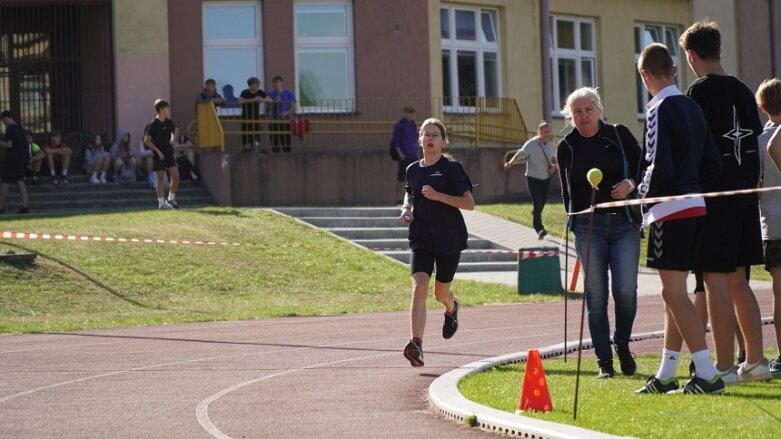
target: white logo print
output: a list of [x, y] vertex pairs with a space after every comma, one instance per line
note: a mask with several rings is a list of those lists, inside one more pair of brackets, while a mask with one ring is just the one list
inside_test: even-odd
[[658, 105], [650, 109], [647, 113], [646, 128], [645, 145], [646, 149], [645, 160], [651, 164], [646, 169], [639, 185], [638, 186], [638, 191], [640, 198], [644, 198], [650, 188], [651, 180], [655, 164], [655, 160], [657, 144], [658, 121], [657, 116]]
[[733, 153], [738, 164], [741, 165], [741, 139], [752, 135], [753, 131], [749, 129], [745, 129], [741, 128], [736, 109], [733, 104], [733, 126], [732, 130], [722, 135], [722, 137], [733, 140]]
[[442, 175], [442, 173], [438, 170], [436, 171], [432, 174], [429, 176], [434, 177], [441, 177]]

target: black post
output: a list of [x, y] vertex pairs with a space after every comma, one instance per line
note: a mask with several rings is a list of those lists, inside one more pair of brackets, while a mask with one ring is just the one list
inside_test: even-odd
[[597, 184], [593, 184], [591, 192], [591, 210], [589, 214], [589, 220], [585, 253], [584, 270], [584, 288], [579, 335], [578, 352], [576, 371], [576, 383], [574, 399], [573, 415], [573, 419], [577, 419], [577, 412], [579, 389], [579, 384], [581, 365], [582, 349], [585, 309], [586, 307], [588, 278], [590, 258], [590, 248], [592, 237], [594, 217], [594, 212], [596, 189]]
[[567, 217], [567, 221], [565, 225], [565, 263], [564, 286], [565, 299], [564, 302], [564, 361], [566, 364], [567, 358], [567, 339], [568, 317], [568, 261], [569, 253], [568, 255], [569, 245], [569, 222], [571, 218]]

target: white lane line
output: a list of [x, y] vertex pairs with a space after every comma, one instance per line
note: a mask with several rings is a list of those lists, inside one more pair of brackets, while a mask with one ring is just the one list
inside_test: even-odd
[[[396, 352], [383, 353], [332, 361], [296, 368], [245, 381], [224, 389], [214, 394], [200, 402], [196, 408], [196, 418], [205, 431], [214, 437], [220, 439], [231, 439], [232, 437], [221, 431], [211, 420], [208, 414], [208, 408], [210, 404], [224, 396], [249, 385], [275, 378], [307, 370], [336, 364], [370, 359], [396, 355], [400, 355], [400, 351]], [[502, 342], [537, 337], [533, 335], [518, 335], [510, 337], [488, 340], [483, 340], [465, 343], [455, 344], [447, 344], [434, 347], [434, 350], [444, 347], [460, 347], [479, 344]]]

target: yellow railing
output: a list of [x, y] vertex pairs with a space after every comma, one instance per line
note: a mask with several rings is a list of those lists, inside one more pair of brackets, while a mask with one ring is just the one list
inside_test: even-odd
[[191, 137], [196, 137], [199, 148], [204, 149], [216, 148], [225, 149], [225, 135], [221, 121], [217, 114], [216, 109], [213, 103], [209, 102], [196, 105], [196, 120], [190, 123], [188, 127], [188, 131]]
[[[416, 121], [419, 125], [425, 118], [432, 116], [441, 119], [447, 126], [453, 142], [475, 147], [488, 146], [521, 146], [528, 137], [527, 127], [515, 100], [511, 98], [478, 97], [453, 99], [445, 97], [423, 98], [375, 98], [321, 101], [299, 108], [298, 118], [308, 120], [311, 130], [299, 137], [294, 137], [294, 147], [314, 146], [327, 148], [331, 146], [348, 147], [354, 146], [359, 148], [368, 144], [375, 144], [380, 140], [384, 143], [389, 142], [394, 124], [401, 116], [403, 106], [407, 105], [416, 108]], [[280, 133], [278, 129], [287, 130], [287, 122], [267, 119], [255, 120], [241, 119], [240, 110], [221, 110], [219, 116], [213, 104], [205, 103], [197, 106], [197, 120], [189, 124], [188, 131], [197, 141], [200, 149], [234, 147], [246, 142], [248, 135], [252, 135], [267, 146], [269, 136]]]

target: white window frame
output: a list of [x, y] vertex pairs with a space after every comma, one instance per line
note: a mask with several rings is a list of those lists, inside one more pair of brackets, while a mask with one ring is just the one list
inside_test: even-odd
[[[449, 26], [449, 38], [441, 38], [442, 57], [448, 51], [450, 58], [450, 93], [451, 105], [444, 105], [445, 96], [443, 96], [443, 107], [445, 112], [474, 112], [474, 106], [460, 104], [458, 69], [458, 51], [464, 51], [476, 52], [477, 97], [485, 97], [486, 82], [484, 64], [485, 66], [485, 53], [495, 53], [497, 75], [496, 79], [497, 97], [502, 97], [502, 63], [499, 22], [499, 12], [496, 8], [472, 7], [465, 5], [455, 5], [443, 3], [440, 8], [440, 15], [442, 10], [447, 10]], [[456, 26], [455, 17], [456, 11], [468, 11], [474, 13], [476, 21], [475, 26], [476, 36], [475, 41], [456, 40]], [[485, 12], [491, 13], [494, 18], [494, 31], [496, 42], [481, 41], [482, 27], [482, 14]], [[443, 87], [446, 83], [443, 70]]]
[[[247, 0], [243, 1], [205, 1], [202, 5], [203, 52], [202, 57], [204, 73], [207, 71], [206, 58], [206, 51], [209, 49], [256, 49], [257, 69], [255, 74], [264, 84], [263, 77], [264, 67], [263, 60], [264, 56], [263, 49], [263, 31], [262, 10], [260, 1], [256, 0]], [[210, 7], [228, 7], [230, 6], [253, 6], [255, 12], [256, 34], [256, 38], [232, 39], [208, 39], [206, 35], [206, 15], [205, 10]], [[234, 94], [238, 97], [241, 92], [246, 86], [246, 82], [242, 82], [238, 84], [231, 84], [234, 88]]]
[[[355, 111], [356, 86], [355, 85], [354, 36], [353, 6], [351, 0], [329, 0], [315, 1], [310, 0], [306, 1], [296, 1], [293, 6], [294, 26], [293, 32], [294, 36], [294, 57], [296, 85], [295, 93], [299, 98], [299, 106], [296, 112], [303, 113], [343, 113]], [[347, 49], [347, 90], [348, 96], [344, 97], [344, 105], [336, 108], [329, 106], [304, 106], [301, 97], [299, 74], [299, 49], [313, 49], [320, 48], [343, 47]], [[298, 18], [297, 7], [301, 5], [344, 5], [346, 13], [346, 37], [298, 37]]]
[[[678, 46], [678, 39], [681, 33], [679, 26], [650, 23], [636, 23], [634, 27], [635, 31], [634, 35], [635, 41], [634, 71], [637, 72], [637, 66], [639, 61], [640, 53], [645, 46], [653, 42], [657, 42], [663, 44], [668, 47], [674, 64], [679, 71], [675, 78], [675, 82], [679, 89], [681, 88], [681, 80], [680, 69], [681, 64], [680, 49]], [[646, 105], [651, 100], [650, 93], [645, 89], [638, 72], [636, 75], [636, 92], [641, 91], [637, 104], [637, 118], [640, 120], [645, 120], [646, 114]], [[650, 28], [653, 28], [662, 35], [662, 41], [636, 41], [638, 30], [641, 35], [645, 35], [645, 31]], [[668, 30], [673, 32], [673, 37], [668, 40], [667, 35]]]
[[[562, 117], [561, 110], [563, 109], [558, 107], [564, 97], [560, 96], [559, 83], [559, 60], [566, 59], [575, 61], [575, 89], [585, 86], [598, 87], [598, 78], [597, 55], [596, 36], [597, 30], [595, 18], [558, 15], [551, 15], [551, 68], [554, 104], [553, 116], [558, 117]], [[573, 49], [567, 48], [558, 48], [557, 21], [566, 21], [573, 22], [574, 40], [577, 46], [581, 44], [580, 23], [587, 23], [591, 25], [591, 50], [584, 50], [579, 47]], [[582, 68], [583, 60], [591, 60], [593, 67], [592, 75], [593, 79], [593, 84], [583, 84], [583, 72]]]

